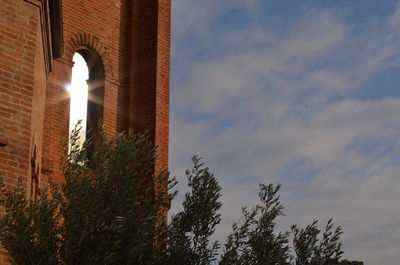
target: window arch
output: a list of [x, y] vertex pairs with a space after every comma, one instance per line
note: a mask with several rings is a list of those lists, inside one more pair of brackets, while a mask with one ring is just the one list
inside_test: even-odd
[[98, 130], [99, 125], [102, 121], [103, 117], [104, 93], [104, 68], [100, 56], [94, 51], [85, 48], [79, 50], [74, 54], [73, 59], [74, 65], [72, 71], [71, 83], [68, 89], [70, 96], [70, 116], [69, 131], [71, 131], [80, 119], [82, 122], [79, 143], [83, 144], [89, 133], [96, 134]]

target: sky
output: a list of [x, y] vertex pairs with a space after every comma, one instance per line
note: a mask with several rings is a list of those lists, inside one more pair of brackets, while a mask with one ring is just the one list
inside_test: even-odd
[[281, 197], [286, 216], [278, 220], [281, 229], [288, 230], [291, 224], [307, 225], [317, 218], [322, 226], [331, 218], [345, 230], [342, 239], [346, 258], [372, 264], [397, 265], [400, 253], [400, 2], [396, 0], [211, 0], [173, 0], [172, 25], [170, 150], [170, 169], [180, 182], [177, 188], [180, 194], [172, 206], [171, 214], [179, 210], [186, 183], [184, 170], [191, 166], [190, 157], [197, 153], [218, 177], [223, 192], [222, 222], [217, 229], [217, 238], [222, 239], [229, 233], [232, 223], [239, 220], [241, 206], [252, 206], [258, 202], [258, 183], [282, 183]]
[[70, 95], [70, 106], [69, 137], [71, 136], [72, 131], [78, 123], [78, 121], [81, 121], [81, 128], [79, 132], [79, 145], [82, 145], [86, 138], [86, 127], [87, 113], [88, 91], [88, 87], [87, 83], [89, 70], [85, 60], [79, 53], [75, 53], [73, 57], [74, 66], [72, 69], [72, 76], [71, 83], [65, 88]]

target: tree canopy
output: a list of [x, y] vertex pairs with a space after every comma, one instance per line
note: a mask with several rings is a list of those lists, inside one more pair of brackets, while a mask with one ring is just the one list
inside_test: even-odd
[[277, 218], [282, 217], [284, 208], [279, 198], [280, 185], [260, 184], [259, 204], [250, 209], [242, 207], [242, 221], [232, 225], [232, 231], [224, 244], [211, 240], [221, 220], [221, 188], [216, 177], [197, 156], [193, 157], [193, 166], [186, 171], [189, 189], [185, 195], [182, 210], [171, 217], [171, 221], [167, 224], [166, 211], [175, 193], [170, 191], [177, 182], [166, 172], [155, 174], [156, 149], [146, 134], [124, 133], [108, 138], [102, 129], [98, 135], [87, 140], [81, 149], [78, 143], [79, 128], [71, 136], [71, 148], [63, 167], [65, 183], [49, 186], [42, 190], [37, 198], [26, 198], [24, 186], [21, 181], [15, 190], [8, 190], [2, 184], [3, 203], [7, 213], [0, 221], [0, 240], [9, 253], [13, 265], [148, 265], [206, 265], [210, 264], [231, 265], [274, 265], [279, 264], [286, 265], [362, 265], [362, 262], [341, 260], [343, 252], [340, 240], [342, 229], [334, 226], [331, 219], [321, 231], [316, 220], [304, 228], [294, 224], [288, 232], [279, 232], [276, 227]]

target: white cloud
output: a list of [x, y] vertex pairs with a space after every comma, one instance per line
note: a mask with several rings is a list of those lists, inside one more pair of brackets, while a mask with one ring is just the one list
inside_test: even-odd
[[[229, 231], [231, 222], [239, 217], [241, 205], [251, 205], [256, 202], [258, 181], [283, 183], [282, 198], [287, 206], [287, 218], [282, 219], [282, 227], [295, 223], [308, 224], [314, 217], [325, 221], [331, 217], [345, 229], [344, 242], [347, 256], [364, 260], [369, 264], [397, 265], [396, 247], [400, 244], [398, 231], [400, 216], [397, 205], [400, 192], [400, 140], [400, 98], [390, 98], [371, 101], [350, 98], [353, 92], [361, 90], [375, 74], [391, 67], [400, 67], [400, 8], [381, 26], [372, 25], [364, 31], [353, 36], [350, 25], [345, 24], [332, 10], [314, 11], [304, 14], [294, 26], [284, 34], [279, 34], [261, 25], [249, 29], [233, 30], [214, 35], [211, 28], [213, 19], [229, 10], [229, 6], [242, 4], [246, 1], [178, 1], [174, 5], [176, 43], [190, 35], [195, 35], [196, 47], [180, 46], [174, 50], [177, 65], [172, 93], [171, 148], [171, 169], [178, 175], [189, 165], [189, 156], [195, 152], [206, 158], [206, 162], [219, 174], [223, 186], [224, 200], [223, 214], [225, 221], [221, 228], [219, 236]], [[257, 0], [246, 7], [258, 19]], [[198, 10], [194, 14], [187, 10]]]

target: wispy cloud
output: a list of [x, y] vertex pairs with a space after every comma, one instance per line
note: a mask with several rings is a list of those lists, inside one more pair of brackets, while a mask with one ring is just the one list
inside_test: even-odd
[[[181, 175], [192, 153], [199, 153], [221, 177], [224, 195], [224, 223], [221, 229], [221, 235], [229, 230], [231, 222], [240, 215], [240, 206], [256, 202], [258, 182], [278, 181], [284, 184], [283, 189], [288, 216], [282, 224], [311, 222], [313, 217], [325, 220], [332, 216], [345, 230], [344, 243], [349, 256], [365, 260], [369, 264], [397, 264], [396, 246], [400, 246], [399, 233], [400, 214], [396, 207], [400, 192], [400, 118], [400, 99], [389, 94], [376, 98], [358, 97], [376, 75], [388, 69], [400, 69], [400, 4], [381, 21], [371, 23], [357, 31], [352, 20], [344, 19], [340, 8], [331, 9], [305, 6], [301, 6], [294, 21], [286, 24], [278, 30], [264, 21], [261, 10], [269, 1], [226, 0], [214, 1], [176, 0], [174, 4], [173, 73], [171, 134], [171, 168], [177, 175]], [[223, 18], [232, 12], [240, 12], [248, 21], [246, 28], [234, 22], [227, 23]]]

